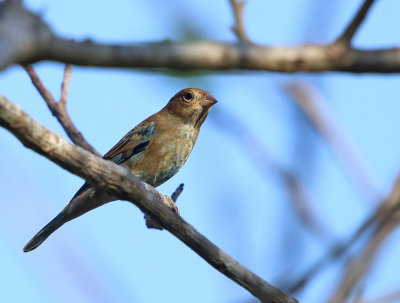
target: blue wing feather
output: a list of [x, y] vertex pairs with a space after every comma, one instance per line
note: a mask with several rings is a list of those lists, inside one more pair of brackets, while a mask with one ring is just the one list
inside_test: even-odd
[[132, 130], [121, 139], [104, 157], [104, 158], [112, 161], [117, 164], [123, 164], [136, 155], [144, 151], [149, 144], [154, 133], [156, 128], [156, 123], [153, 121], [139, 128], [136, 128]]

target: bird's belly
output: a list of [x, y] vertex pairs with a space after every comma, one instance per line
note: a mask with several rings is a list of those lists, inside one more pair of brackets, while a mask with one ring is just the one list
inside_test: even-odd
[[157, 152], [146, 154], [142, 159], [131, 171], [143, 181], [155, 187], [165, 182], [177, 173], [186, 161], [193, 147], [192, 141], [184, 144], [169, 144], [153, 150], [156, 150]]

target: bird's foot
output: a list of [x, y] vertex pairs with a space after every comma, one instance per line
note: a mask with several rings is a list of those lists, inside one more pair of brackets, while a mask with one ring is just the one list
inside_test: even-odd
[[[146, 221], [146, 226], [150, 229], [154, 229], [163, 230], [163, 226], [157, 220], [146, 214], [145, 215], [144, 217]], [[179, 215], [180, 214], [178, 208], [172, 198], [166, 195], [161, 195], [160, 193], [160, 197], [162, 198], [164, 204], [169, 207], [176, 213]]]

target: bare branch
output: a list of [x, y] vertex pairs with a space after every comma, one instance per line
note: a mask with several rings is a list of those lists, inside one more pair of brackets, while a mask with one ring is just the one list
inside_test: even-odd
[[171, 196], [172, 200], [176, 203], [177, 200], [180, 195], [183, 191], [184, 187], [184, 183], [181, 183], [174, 192]]
[[26, 64], [46, 60], [61, 62], [84, 66], [127, 68], [167, 68], [177, 70], [243, 70], [266, 71], [290, 73], [301, 72], [317, 72], [334, 71], [358, 73], [400, 73], [400, 48], [392, 48], [369, 50], [353, 49], [342, 43], [336, 43], [325, 45], [306, 44], [297, 46], [279, 47], [244, 44], [233, 44], [210, 41], [179, 42], [139, 43], [127, 45], [100, 44], [87, 40], [80, 42], [60, 38], [54, 35], [49, 27], [36, 15], [19, 6], [11, 5], [1, 10], [0, 19], [0, 70], [4, 69], [13, 64]]
[[50, 28], [43, 22], [39, 16], [25, 9], [21, 6], [20, 1], [9, 1], [5, 2], [0, 2], [0, 70], [3, 69], [12, 64], [23, 64], [30, 60], [27, 58], [31, 58], [39, 51], [43, 51], [42, 47], [49, 43], [54, 36]]
[[265, 172], [269, 173], [271, 171], [279, 177], [289, 194], [289, 201], [302, 224], [315, 235], [320, 239], [324, 241], [332, 239], [325, 227], [315, 214], [312, 208], [312, 204], [308, 196], [304, 185], [298, 177], [292, 172], [279, 163], [262, 143], [258, 139], [256, 135], [252, 132], [239, 120], [233, 115], [226, 111], [222, 111], [220, 108], [214, 110], [213, 117], [215, 122], [224, 125], [220, 128], [233, 136], [234, 142], [239, 144], [242, 150], [244, 146], [249, 147], [246, 151], [246, 155], [253, 159], [254, 163]]
[[375, 1], [376, 0], [364, 0], [364, 2], [361, 6], [358, 11], [344, 31], [339, 37], [336, 42], [340, 43], [349, 44], [357, 31], [359, 27], [364, 20], [372, 5]]
[[26, 65], [25, 69], [29, 75], [33, 84], [41, 95], [45, 101], [49, 109], [52, 113], [57, 119], [60, 123], [70, 139], [75, 144], [93, 153], [93, 154], [100, 155], [86, 140], [83, 136], [81, 132], [77, 129], [70, 118], [66, 108], [66, 102], [67, 94], [69, 86], [69, 80], [71, 71], [70, 67], [66, 66], [63, 84], [62, 85], [61, 101], [57, 103], [50, 92], [48, 91], [31, 65]]
[[357, 255], [356, 254], [348, 265], [345, 273], [341, 281], [334, 292], [332, 297], [329, 301], [329, 303], [339, 303], [344, 302], [351, 293], [359, 281], [364, 277], [365, 277], [379, 249], [386, 239], [400, 223], [400, 215], [399, 211], [400, 203], [400, 177], [399, 177], [388, 199], [383, 204], [390, 207], [390, 211], [381, 212], [385, 209], [382, 208], [379, 216], [379, 222], [370, 239]]
[[64, 76], [61, 88], [61, 95], [59, 103], [62, 107], [66, 108], [66, 104], [68, 95], [70, 79], [71, 75], [71, 66], [70, 64], [66, 64], [64, 74]]
[[346, 51], [339, 45], [315, 45], [311, 44], [288, 47], [277, 47], [253, 45], [241, 45], [208, 41], [202, 41], [178, 43], [167, 42], [144, 44], [139, 44], [128, 46], [98, 44], [90, 42], [79, 42], [56, 39], [52, 44], [53, 48], [45, 50], [48, 52], [38, 54], [37, 60], [49, 60], [87, 66], [134, 68], [166, 68], [180, 70], [244, 70], [267, 71], [293, 73], [298, 72], [310, 72], [337, 71], [359, 73], [396, 73], [400, 72], [400, 48], [376, 50], [361, 50], [351, 49]]
[[53, 114], [55, 116], [57, 116], [58, 108], [56, 102], [53, 97], [52, 95], [47, 89], [41, 81], [39, 77], [31, 65], [28, 65], [24, 67], [26, 71], [30, 77], [32, 83], [36, 88], [45, 101], [50, 110]]
[[[369, 231], [377, 228], [379, 222], [384, 221], [394, 213], [399, 211], [400, 205], [396, 203], [395, 199], [389, 198], [382, 202], [372, 214], [366, 218], [360, 226], [343, 242], [339, 242], [333, 245], [331, 249], [320, 258], [311, 266], [297, 279], [293, 282], [284, 285], [283, 289], [290, 293], [295, 293], [304, 287], [321, 271], [330, 264], [344, 256], [355, 243], [364, 235]], [[398, 195], [394, 192], [400, 189], [400, 187], [397, 182], [393, 189], [391, 196]]]
[[243, 20], [243, 12], [245, 4], [245, 1], [235, 0], [230, 0], [230, 2], [233, 12], [235, 21], [235, 25], [231, 27], [232, 30], [235, 34], [240, 42], [244, 43], [248, 43], [250, 42], [247, 36]]
[[331, 112], [318, 92], [316, 88], [306, 83], [292, 83], [285, 86], [285, 91], [291, 96], [291, 100], [296, 104], [323, 140], [330, 148], [334, 155], [345, 170], [350, 178], [357, 187], [360, 192], [365, 195], [367, 199], [374, 201], [378, 201], [382, 199], [382, 195], [378, 190], [376, 185], [369, 171], [361, 158], [360, 153], [350, 141]]
[[10, 131], [27, 147], [42, 155], [67, 170], [83, 178], [95, 186], [123, 200], [131, 201], [145, 213], [155, 218], [168, 230], [192, 249], [211, 265], [225, 275], [246, 289], [263, 302], [271, 302], [280, 303], [289, 302], [298, 302], [272, 286], [233, 259], [227, 254], [216, 246], [185, 221], [175, 212], [165, 205], [161, 194], [148, 184], [142, 182], [125, 167], [117, 165], [110, 161], [105, 160], [77, 146], [71, 144], [35, 121], [14, 104], [0, 95], [0, 125]]

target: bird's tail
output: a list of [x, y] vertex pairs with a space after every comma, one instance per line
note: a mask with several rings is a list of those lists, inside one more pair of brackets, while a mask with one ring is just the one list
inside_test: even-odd
[[27, 243], [23, 249], [24, 252], [28, 252], [35, 249], [36, 248], [42, 243], [55, 231], [59, 228], [66, 222], [69, 220], [65, 220], [65, 216], [66, 216], [64, 212], [62, 212], [59, 214], [43, 228]]

